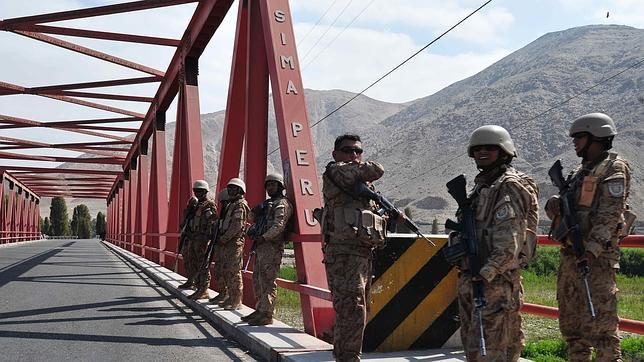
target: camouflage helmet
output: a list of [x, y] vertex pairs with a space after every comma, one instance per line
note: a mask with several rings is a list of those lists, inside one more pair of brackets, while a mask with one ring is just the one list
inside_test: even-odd
[[274, 181], [280, 184], [283, 189], [285, 187], [283, 177], [281, 174], [276, 173], [267, 174], [267, 175], [265, 179], [265, 184], [270, 181]]
[[590, 113], [577, 118], [573, 122], [568, 133], [571, 137], [575, 134], [583, 132], [587, 132], [596, 137], [602, 138], [615, 136], [617, 133], [614, 121], [607, 115], [603, 113]]
[[230, 179], [227, 185], [227, 186], [234, 185], [240, 187], [243, 193], [247, 192], [246, 191], [246, 186], [244, 182], [244, 181], [239, 178], [233, 178], [231, 179]]
[[193, 190], [199, 189], [203, 189], [204, 190], [209, 191], [209, 187], [208, 183], [204, 180], [196, 180], [193, 185]]
[[228, 191], [225, 187], [218, 195], [219, 201], [224, 202], [229, 200], [229, 196]]
[[486, 125], [476, 129], [471, 135], [468, 147], [468, 153], [470, 157], [473, 157], [473, 153], [472, 148], [476, 146], [489, 145], [494, 145], [498, 146], [506, 153], [514, 157], [517, 157], [516, 149], [509, 133], [505, 128], [495, 125]]

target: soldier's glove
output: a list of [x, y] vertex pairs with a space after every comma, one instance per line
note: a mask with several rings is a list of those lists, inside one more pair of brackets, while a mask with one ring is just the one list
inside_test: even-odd
[[594, 255], [590, 251], [586, 251], [584, 255], [581, 258], [577, 259], [577, 264], [581, 264], [586, 263], [587, 267], [591, 267], [595, 260], [596, 259]]
[[447, 262], [453, 265], [458, 265], [461, 259], [466, 256], [467, 252], [466, 244], [461, 240], [460, 233], [453, 230], [449, 235], [448, 240], [448, 245], [443, 247], [442, 252], [444, 257]]
[[555, 196], [550, 197], [546, 203], [545, 208], [546, 215], [547, 215], [550, 220], [554, 220], [557, 216], [561, 215], [561, 201], [559, 196], [557, 195], [553, 195]]

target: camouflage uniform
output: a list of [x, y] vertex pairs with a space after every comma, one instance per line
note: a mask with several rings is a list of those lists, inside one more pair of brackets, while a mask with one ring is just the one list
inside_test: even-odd
[[[279, 274], [286, 238], [286, 227], [288, 222], [292, 215], [292, 206], [288, 199], [284, 197], [277, 197], [268, 200], [268, 209], [266, 212], [266, 231], [261, 235], [264, 240], [256, 245], [256, 258], [253, 273], [253, 289], [257, 301], [255, 309], [259, 312], [271, 317], [273, 314], [277, 288], [275, 281]], [[255, 218], [252, 214], [250, 218]]]
[[214, 201], [207, 197], [204, 201], [200, 201], [196, 204], [193, 216], [188, 221], [188, 245], [184, 263], [188, 279], [194, 280], [194, 283], [198, 291], [205, 292], [208, 288], [210, 281], [210, 274], [209, 270], [202, 270], [201, 267], [206, 257], [206, 253], [211, 229], [217, 222], [217, 207]]
[[[607, 152], [593, 165], [583, 165], [571, 173], [573, 190], [576, 202], [575, 206], [577, 219], [580, 224], [585, 250], [592, 253], [596, 258], [590, 267], [588, 280], [596, 315], [594, 321], [586, 307], [586, 296], [577, 265], [571, 240], [564, 240], [560, 252], [560, 265], [557, 282], [557, 296], [560, 314], [559, 323], [561, 332], [567, 343], [567, 353], [569, 361], [591, 361], [591, 347], [595, 347], [597, 354], [597, 361], [622, 361], [618, 334], [617, 297], [616, 273], [619, 268], [620, 255], [618, 241], [622, 232], [623, 218], [630, 185], [630, 169], [628, 163], [612, 152]], [[581, 202], [584, 180], [591, 180], [596, 177], [596, 191], [585, 199], [592, 202]]]
[[380, 178], [384, 172], [383, 166], [375, 162], [333, 162], [329, 163], [323, 176], [323, 186], [324, 208], [322, 226], [325, 241], [324, 252], [324, 259], [329, 287], [332, 294], [334, 308], [336, 313], [334, 329], [334, 357], [339, 361], [355, 361], [360, 360], [363, 338], [369, 300], [369, 291], [371, 282], [372, 244], [358, 239], [356, 218], [361, 210], [376, 210], [374, 203], [367, 199], [357, 199], [348, 194], [348, 190], [353, 190], [354, 184], [360, 181], [371, 182]]
[[227, 207], [220, 232], [221, 256], [220, 260], [223, 284], [222, 289], [227, 290], [228, 296], [220, 305], [238, 307], [241, 303], [243, 284], [241, 272], [243, 248], [246, 232], [246, 222], [249, 212], [249, 207], [246, 201], [243, 197], [232, 199]]
[[472, 280], [466, 255], [459, 263], [458, 295], [461, 324], [461, 336], [468, 361], [517, 361], [524, 346], [524, 337], [521, 327], [521, 318], [519, 312], [523, 302], [523, 290], [521, 282], [519, 253], [527, 237], [534, 237], [536, 231], [527, 229], [528, 217], [539, 217], [530, 213], [537, 199], [534, 190], [525, 187], [521, 180], [524, 176], [510, 166], [502, 165], [491, 170], [482, 172], [476, 177], [474, 191], [470, 196], [472, 207], [475, 213], [476, 231], [481, 261], [480, 276], [485, 279], [484, 294], [487, 303], [481, 310], [487, 350], [486, 357], [480, 356], [479, 345], [480, 335], [478, 321], [474, 314]]
[[[223, 301], [228, 298], [228, 293], [224, 278], [223, 267], [224, 263], [225, 263], [222, 256], [224, 255], [224, 246], [219, 242], [215, 247], [213, 253], [214, 268], [213, 269], [213, 277], [215, 281], [216, 290], [219, 294], [214, 298], [210, 300], [213, 302], [219, 302]], [[228, 201], [222, 201], [221, 203], [222, 205], [221, 214], [223, 217], [226, 213]], [[221, 229], [221, 220], [218, 225]]]

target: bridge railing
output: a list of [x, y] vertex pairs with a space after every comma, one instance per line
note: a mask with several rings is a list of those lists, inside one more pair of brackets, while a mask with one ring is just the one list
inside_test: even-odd
[[0, 244], [14, 243], [33, 240], [37, 240], [41, 239], [41, 233], [37, 231], [0, 231]]
[[[153, 253], [171, 257], [173, 261], [176, 258], [183, 259], [183, 257], [174, 252], [151, 246], [145, 244], [146, 237], [179, 237], [179, 233], [151, 233], [143, 234], [139, 233], [137, 234], [118, 234], [108, 235], [107, 241], [134, 252], [139, 255], [144, 256], [144, 249], [146, 255]], [[319, 298], [324, 300], [333, 301], [329, 290], [289, 280], [278, 278], [276, 282], [279, 287], [312, 297]], [[557, 308], [537, 304], [525, 303], [522, 309], [522, 312], [548, 318], [558, 319], [559, 314]], [[644, 321], [640, 321], [621, 318], [619, 320], [619, 328], [623, 331], [644, 335]], [[620, 241], [620, 247], [639, 248], [644, 248], [644, 235], [630, 235]], [[538, 239], [538, 245], [542, 246], [547, 245], [555, 246], [560, 244], [548, 238], [548, 235], [540, 235]], [[252, 270], [244, 272], [244, 279], [252, 279]], [[143, 241], [142, 243], [132, 242], [126, 240], [132, 240]]]

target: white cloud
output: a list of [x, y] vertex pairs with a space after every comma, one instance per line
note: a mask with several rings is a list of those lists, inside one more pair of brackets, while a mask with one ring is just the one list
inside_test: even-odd
[[[323, 55], [313, 61], [303, 73], [304, 87], [316, 89], [342, 89], [357, 92], [363, 89], [423, 46], [417, 44], [406, 34], [366, 29], [350, 29], [343, 34], [342, 39], [329, 48]], [[366, 93], [373, 98], [395, 102], [404, 102], [431, 94], [454, 82], [476, 73], [509, 53], [507, 49], [493, 49], [483, 53], [464, 53], [452, 56], [432, 54], [426, 51], [420, 54]]]

